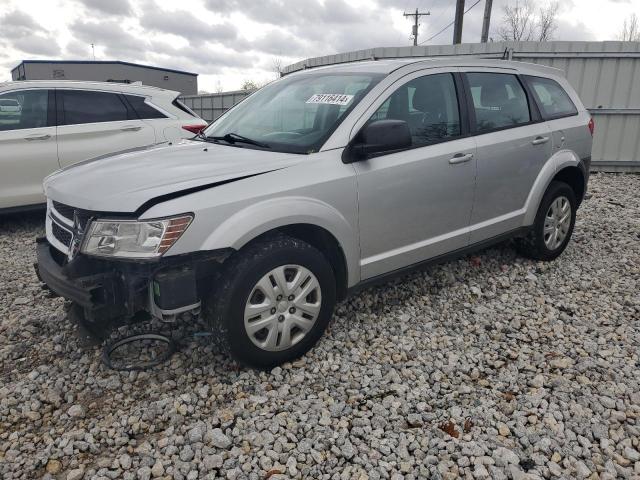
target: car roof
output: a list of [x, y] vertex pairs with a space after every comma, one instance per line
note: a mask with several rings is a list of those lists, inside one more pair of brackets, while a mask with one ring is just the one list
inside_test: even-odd
[[107, 91], [111, 91], [157, 97], [164, 96], [174, 98], [180, 95], [180, 92], [160, 88], [152, 86], [133, 83], [132, 84], [111, 82], [86, 81], [66, 80], [20, 80], [15, 81], [0, 83], [0, 90], [12, 90], [15, 88], [25, 89], [32, 88], [68, 88], [87, 89]]
[[453, 56], [451, 57], [426, 57], [392, 58], [364, 60], [324, 66], [312, 67], [291, 74], [291, 75], [304, 74], [312, 74], [317, 72], [330, 73], [373, 73], [388, 74], [405, 67], [411, 69], [453, 67], [479, 67], [488, 68], [511, 69], [524, 73], [544, 73], [550, 75], [562, 75], [562, 70], [537, 64], [497, 59], [490, 59], [466, 58], [462, 56]]

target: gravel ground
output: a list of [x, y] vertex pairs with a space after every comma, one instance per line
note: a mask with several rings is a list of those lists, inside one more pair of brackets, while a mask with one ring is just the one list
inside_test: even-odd
[[549, 264], [520, 259], [507, 244], [357, 295], [338, 307], [334, 322], [318, 347], [302, 359], [264, 373], [240, 368], [208, 347], [206, 337], [193, 340], [165, 365], [143, 373], [118, 373], [101, 366], [99, 347], [82, 347], [65, 315], [63, 300], [48, 297], [33, 274], [34, 236], [42, 232], [41, 215], [0, 220], [0, 372], [0, 476], [4, 479], [56, 478], [60, 479], [333, 478], [514, 478], [640, 478], [640, 176], [599, 174], [592, 178], [589, 198], [580, 210], [572, 244], [559, 260]]

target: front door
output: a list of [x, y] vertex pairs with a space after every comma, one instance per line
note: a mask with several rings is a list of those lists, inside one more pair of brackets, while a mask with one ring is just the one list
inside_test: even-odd
[[155, 133], [153, 127], [138, 117], [126, 104], [118, 93], [101, 91], [57, 89], [58, 128], [58, 153], [61, 165], [66, 166], [85, 160], [155, 143]]
[[59, 168], [56, 144], [56, 130], [52, 111], [49, 115], [49, 91], [45, 89], [28, 89], [11, 91], [0, 94], [0, 209], [40, 204], [45, 202], [42, 186], [43, 179]]
[[382, 155], [355, 163], [358, 183], [362, 279], [373, 277], [464, 247], [468, 244], [468, 228], [473, 204], [476, 162], [475, 157], [475, 142], [473, 138], [462, 138], [465, 132], [461, 118], [456, 85], [453, 74], [448, 72], [427, 74], [423, 71], [412, 74], [391, 87], [388, 96], [380, 100], [372, 107], [375, 111], [368, 120], [394, 119], [407, 121], [412, 135], [412, 148], [403, 151]]

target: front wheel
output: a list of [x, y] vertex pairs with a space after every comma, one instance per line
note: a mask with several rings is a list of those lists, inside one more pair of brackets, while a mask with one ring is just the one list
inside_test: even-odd
[[320, 251], [304, 242], [290, 237], [276, 236], [255, 243], [240, 251], [226, 263], [220, 279], [221, 284], [212, 293], [205, 306], [205, 313], [221, 344], [236, 359], [242, 363], [259, 368], [269, 368], [303, 355], [319, 340], [332, 315], [336, 296], [335, 280], [332, 268]]
[[533, 225], [526, 237], [518, 240], [516, 244], [518, 249], [523, 255], [536, 260], [549, 261], [555, 259], [564, 251], [570, 240], [575, 223], [577, 204], [575, 194], [571, 187], [563, 182], [553, 181], [549, 186], [541, 202]]

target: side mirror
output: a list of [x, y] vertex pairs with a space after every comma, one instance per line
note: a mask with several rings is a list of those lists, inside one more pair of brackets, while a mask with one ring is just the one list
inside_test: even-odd
[[348, 163], [366, 158], [373, 154], [405, 149], [411, 147], [412, 143], [411, 133], [407, 122], [402, 120], [377, 120], [366, 125], [359, 134], [356, 141], [349, 149], [350, 151]]

